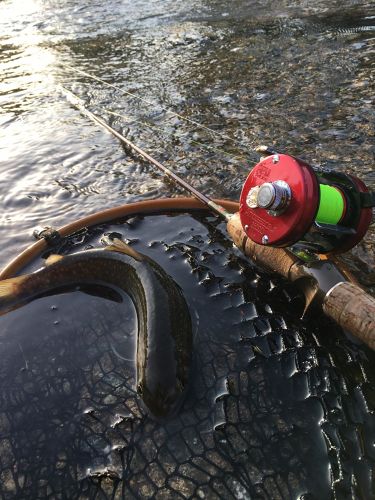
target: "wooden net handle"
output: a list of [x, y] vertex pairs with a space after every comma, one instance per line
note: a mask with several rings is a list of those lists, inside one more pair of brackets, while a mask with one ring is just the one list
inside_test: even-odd
[[334, 286], [327, 294], [323, 302], [323, 309], [326, 315], [330, 317], [339, 324], [342, 328], [361, 340], [368, 345], [371, 349], [375, 350], [375, 299], [357, 286], [348, 282], [342, 282]]

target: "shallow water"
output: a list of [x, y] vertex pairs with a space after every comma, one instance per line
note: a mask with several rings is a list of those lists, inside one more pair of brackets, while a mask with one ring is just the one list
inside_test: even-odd
[[[74, 90], [86, 103], [147, 150], [206, 193], [237, 199], [248, 170], [258, 159], [252, 148], [261, 142], [306, 158], [309, 162], [356, 173], [374, 190], [374, 85], [373, 81], [375, 12], [373, 2], [357, 1], [279, 2], [235, 1], [230, 3], [219, 1], [114, 1], [108, 2], [43, 0], [1, 0], [0, 5], [0, 111], [1, 239], [6, 242], [0, 256], [0, 266], [29, 242], [33, 228], [40, 224], [61, 225], [84, 214], [128, 201], [175, 194], [180, 191], [148, 167], [139, 163], [125, 153], [118, 142], [74, 109], [57, 90], [59, 83]], [[349, 259], [370, 286], [374, 283], [374, 233], [373, 229]], [[168, 113], [164, 109], [170, 109], [215, 130], [212, 134]], [[119, 90], [80, 74], [76, 70], [83, 70], [116, 86]], [[122, 92], [131, 92], [156, 104], [151, 106]], [[122, 118], [107, 114], [106, 109], [126, 116]]]

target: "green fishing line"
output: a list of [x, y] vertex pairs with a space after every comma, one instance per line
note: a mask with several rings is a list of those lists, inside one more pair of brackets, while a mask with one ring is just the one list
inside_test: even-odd
[[337, 188], [322, 184], [320, 184], [320, 203], [316, 219], [317, 223], [333, 224], [337, 224], [342, 218], [344, 214], [345, 208], [345, 204], [343, 194]]

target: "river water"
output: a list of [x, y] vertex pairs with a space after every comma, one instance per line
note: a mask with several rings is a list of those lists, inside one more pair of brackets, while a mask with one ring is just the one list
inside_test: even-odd
[[[0, 5], [0, 179], [0, 236], [3, 241], [0, 266], [31, 241], [32, 228], [41, 224], [58, 226], [92, 212], [129, 201], [177, 194], [178, 190], [150, 168], [127, 156], [117, 141], [83, 116], [67, 102], [58, 89], [59, 84], [73, 90], [94, 110], [141, 146], [207, 194], [238, 199], [242, 184], [250, 168], [258, 159], [252, 147], [264, 143], [303, 157], [308, 161], [359, 175], [373, 190], [375, 186], [374, 159], [374, 10], [372, 1], [231, 1], [138, 1], [115, 0], [104, 2], [69, 0], [1, 0]], [[374, 283], [373, 230], [352, 254], [350, 261], [369, 287]], [[166, 108], [214, 130], [209, 132], [166, 111]], [[131, 92], [153, 104], [132, 97], [123, 92]], [[94, 80], [78, 71], [88, 72], [102, 81]], [[109, 115], [108, 110], [124, 116]]]

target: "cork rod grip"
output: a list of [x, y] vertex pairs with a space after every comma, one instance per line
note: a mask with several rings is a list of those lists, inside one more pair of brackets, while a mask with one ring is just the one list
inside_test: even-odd
[[368, 345], [371, 349], [375, 350], [375, 299], [356, 285], [346, 282], [342, 282], [334, 286], [327, 294], [323, 303], [323, 309], [326, 315], [330, 317], [340, 325], [343, 329], [348, 331]]

